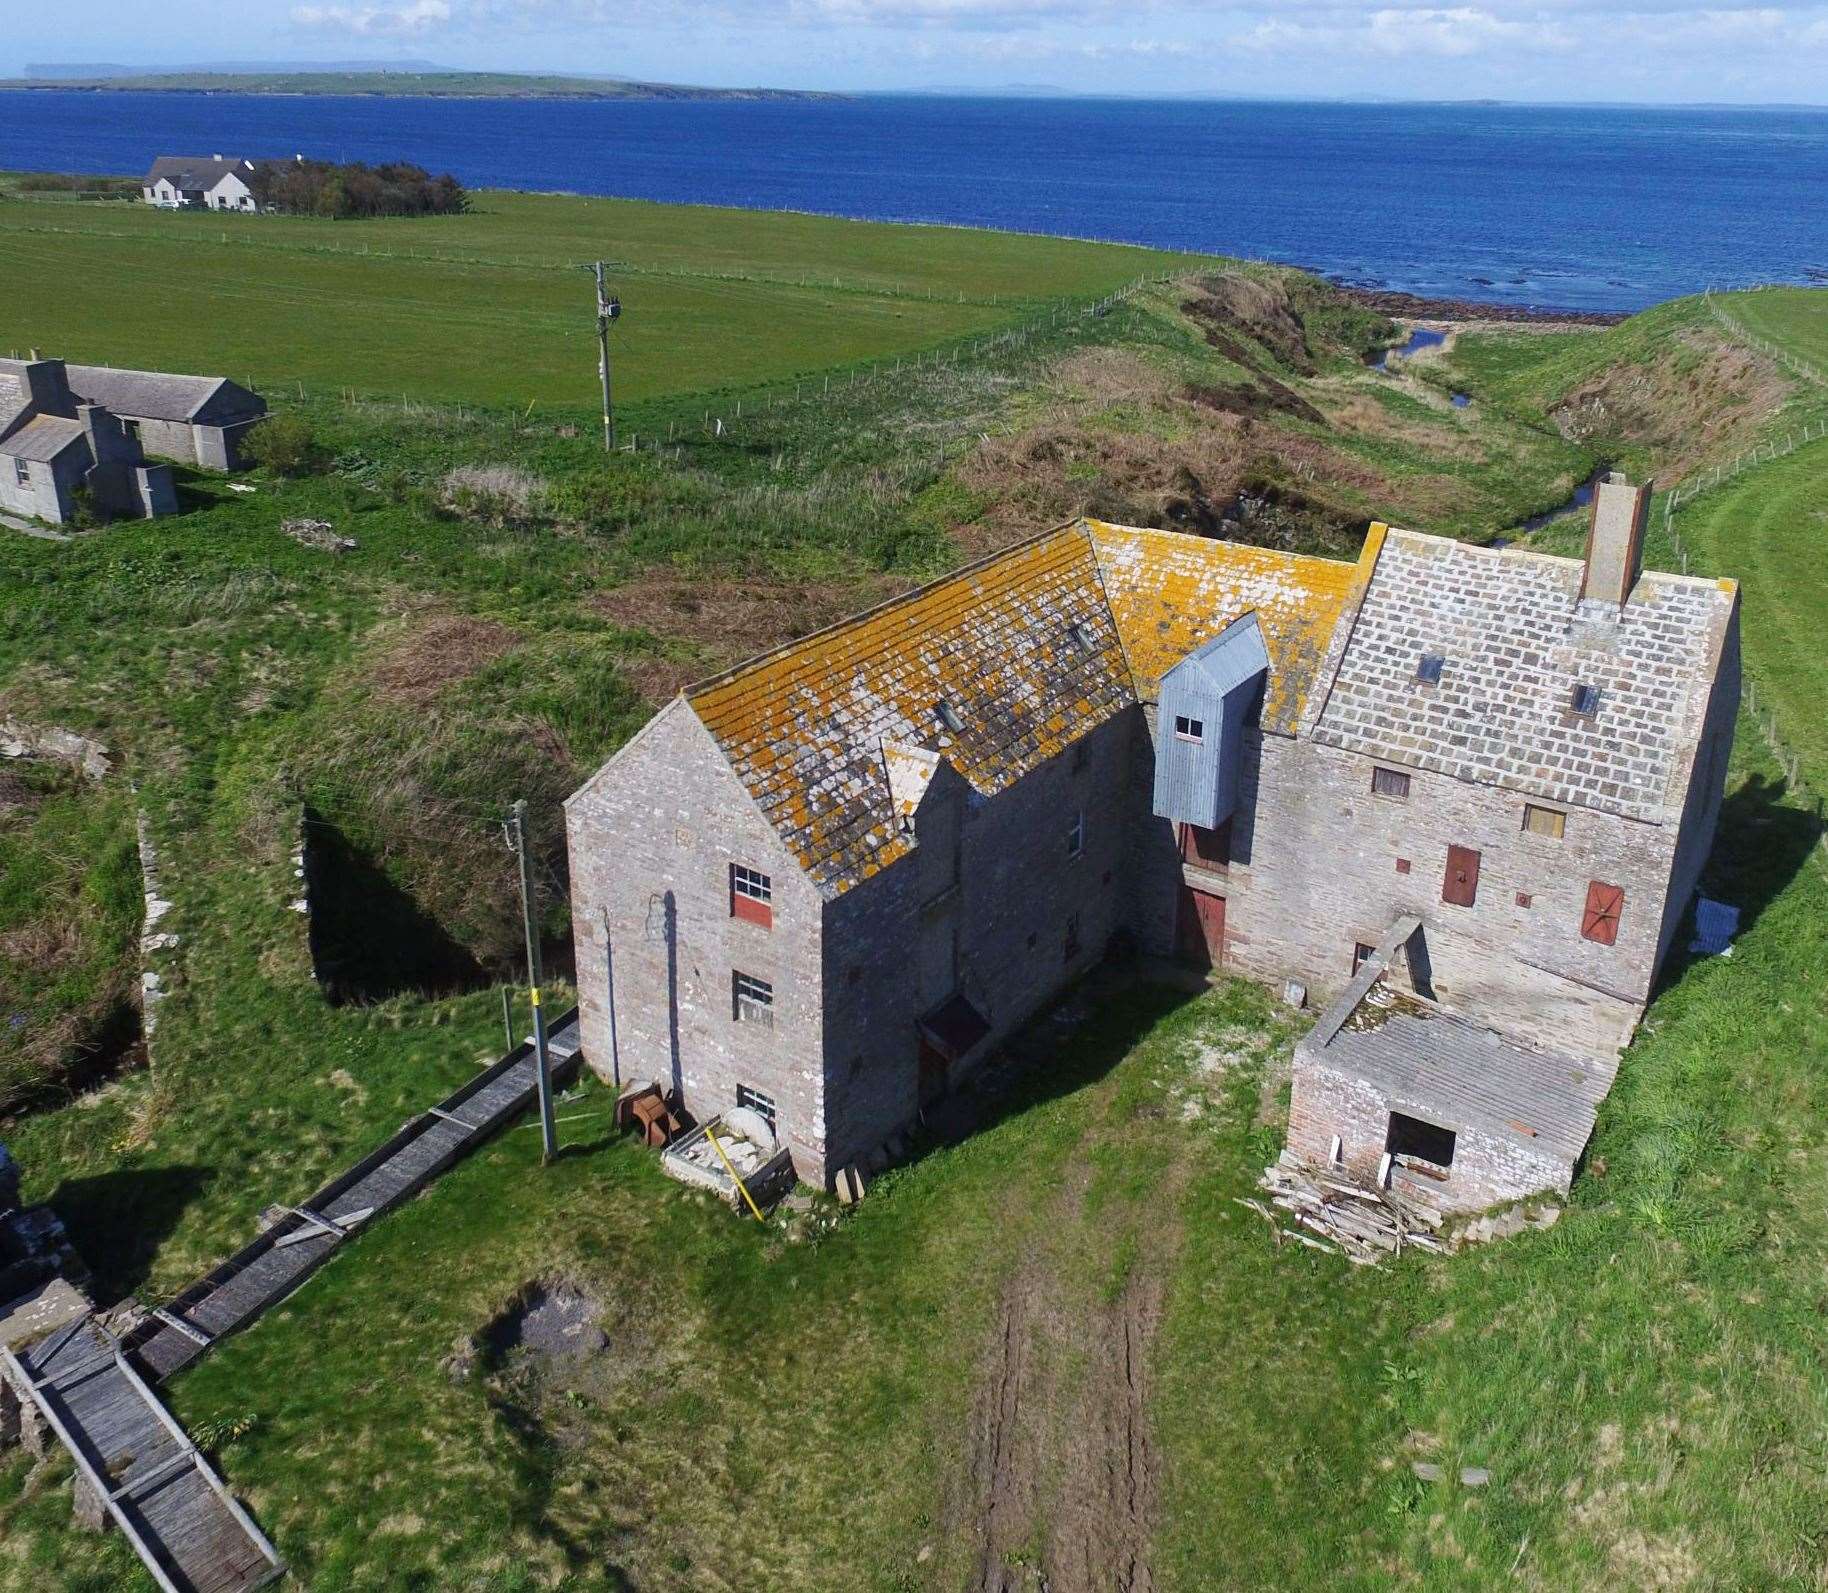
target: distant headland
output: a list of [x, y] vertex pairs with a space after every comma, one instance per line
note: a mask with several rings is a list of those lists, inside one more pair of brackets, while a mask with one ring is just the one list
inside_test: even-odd
[[54, 74], [0, 80], [0, 91], [116, 92], [257, 95], [412, 97], [479, 99], [806, 101], [841, 99], [845, 96], [821, 92], [759, 88], [721, 88], [578, 76], [437, 70], [360, 70], [306, 71], [278, 69], [253, 71], [118, 72], [79, 77]]

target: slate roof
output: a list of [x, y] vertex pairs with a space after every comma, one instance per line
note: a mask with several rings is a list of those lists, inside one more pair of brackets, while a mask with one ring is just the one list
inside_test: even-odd
[[70, 447], [83, 442], [85, 437], [84, 427], [79, 420], [39, 414], [0, 440], [0, 456], [37, 462], [51, 462]]
[[226, 175], [235, 174], [245, 182], [251, 175], [243, 158], [164, 156], [155, 159], [142, 185], [150, 187], [163, 178], [181, 190], [207, 192]]
[[[1087, 532], [1074, 525], [1044, 534], [934, 583], [752, 661], [687, 691], [688, 700], [750, 792], [811, 878], [834, 896], [912, 849], [897, 815], [885, 766], [885, 749], [891, 745], [940, 753], [980, 794], [1001, 791], [1136, 700]], [[938, 714], [942, 700], [957, 710], [959, 729], [948, 729]]]
[[1373, 533], [1357, 563], [1286, 553], [1165, 531], [1137, 529], [1088, 520], [1087, 526], [1140, 701], [1157, 702], [1161, 677], [1230, 622], [1247, 612], [1256, 612], [1272, 663], [1261, 716], [1263, 728], [1294, 735], [1315, 682], [1324, 678], [1329, 646], [1341, 615], [1355, 603], [1377, 560], [1381, 537]]
[[1385, 983], [1373, 983], [1328, 1042], [1307, 1048], [1323, 1065], [1337, 1067], [1373, 1085], [1389, 1107], [1457, 1132], [1472, 1128], [1498, 1139], [1549, 1152], [1570, 1164], [1578, 1159], [1592, 1133], [1596, 1115], [1616, 1075], [1616, 1065], [1517, 1046], [1485, 1026]]
[[[1736, 596], [1736, 583], [1645, 572], [1624, 608], [1579, 600], [1583, 563], [1521, 550], [1493, 550], [1417, 533], [1390, 531], [1312, 735], [1320, 743], [1561, 802], [1659, 823], [1678, 802], [1692, 756], [1705, 699]], [[1597, 715], [1585, 719], [1571, 710], [1575, 684], [1597, 685], [1601, 693]], [[1438, 686], [1416, 681], [1417, 661], [1427, 652], [1446, 658]]]
[[224, 388], [236, 385], [219, 376], [200, 376], [67, 364], [66, 371], [71, 388], [80, 401], [100, 404], [120, 416], [187, 423]]

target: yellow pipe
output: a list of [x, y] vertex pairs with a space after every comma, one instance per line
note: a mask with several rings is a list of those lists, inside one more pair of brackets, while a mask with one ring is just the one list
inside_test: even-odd
[[705, 1131], [707, 1136], [758, 1222], [765, 1222], [765, 1218], [725, 1152], [713, 1129], [707, 1124]]

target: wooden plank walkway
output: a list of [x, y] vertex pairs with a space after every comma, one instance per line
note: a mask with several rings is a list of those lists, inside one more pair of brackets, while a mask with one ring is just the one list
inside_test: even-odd
[[[413, 1194], [536, 1098], [537, 1068], [532, 1044], [527, 1041], [436, 1106], [410, 1120], [387, 1142], [284, 1216], [258, 1238], [155, 1311], [125, 1340], [125, 1351], [150, 1380], [160, 1381], [198, 1359], [219, 1339], [250, 1322], [301, 1285], [352, 1232]], [[575, 1010], [559, 1019], [547, 1036], [555, 1083], [569, 1077], [577, 1062], [581, 1036]]]
[[164, 1593], [243, 1593], [275, 1581], [285, 1569], [277, 1553], [123, 1353], [113, 1335], [94, 1317], [85, 1315], [22, 1351], [0, 1350], [0, 1366], [21, 1397], [29, 1397], [76, 1461], [79, 1488], [86, 1486], [127, 1537]]

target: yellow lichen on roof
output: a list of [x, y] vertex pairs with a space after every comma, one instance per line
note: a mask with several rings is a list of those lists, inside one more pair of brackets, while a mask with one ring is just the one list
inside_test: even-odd
[[[749, 662], [686, 693], [689, 701], [763, 811], [812, 877], [835, 894], [894, 860], [911, 845], [895, 805], [886, 750], [890, 744], [937, 753], [983, 795], [1000, 791], [1135, 700], [1088, 536], [1076, 525], [1042, 535], [926, 587]], [[942, 702], [958, 717], [956, 730], [941, 715]]]
[[[1244, 613], [1255, 611], [1272, 661], [1261, 718], [1265, 728], [1294, 734], [1310, 689], [1322, 671], [1335, 626], [1361, 584], [1364, 560], [1354, 563], [1217, 541], [1180, 533], [1085, 522], [1099, 562], [1107, 596], [1140, 698], [1156, 701], [1161, 675]], [[1368, 543], [1366, 552], [1374, 563], [1375, 551]]]

